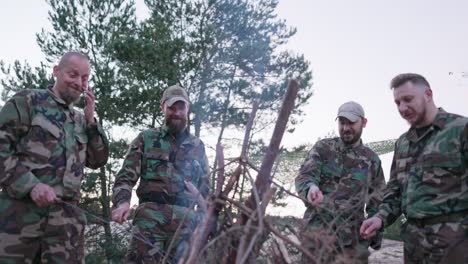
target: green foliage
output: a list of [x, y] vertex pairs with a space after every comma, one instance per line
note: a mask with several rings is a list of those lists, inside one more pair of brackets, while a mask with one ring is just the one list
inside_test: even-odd
[[372, 142], [365, 145], [370, 148], [379, 155], [381, 155], [392, 152], [394, 150], [394, 146], [396, 141], [396, 139], [389, 139], [387, 140]]
[[12, 65], [7, 65], [2, 61], [0, 61], [0, 70], [5, 77], [0, 80], [0, 82], [3, 87], [1, 98], [5, 101], [10, 98], [13, 94], [17, 92], [21, 89], [43, 89], [50, 85], [54, 83], [53, 76], [48, 72], [45, 64], [41, 62], [40, 66], [32, 68], [26, 61], [23, 66], [19, 61], [15, 61]]
[[109, 53], [109, 45], [114, 39], [131, 31], [136, 25], [135, 9], [133, 1], [119, 0], [88, 1], [64, 0], [46, 0], [50, 7], [49, 18], [52, 28], [51, 33], [43, 30], [37, 35], [37, 43], [46, 56], [47, 60], [50, 64], [56, 63], [63, 53], [70, 50], [78, 50], [88, 55], [92, 68], [92, 73], [90, 84], [96, 97], [96, 111], [100, 119], [115, 122], [121, 119], [119, 110], [120, 102], [119, 87], [125, 84], [119, 77], [118, 70]]
[[[260, 111], [277, 113], [286, 88], [287, 79], [298, 77], [301, 88], [291, 122], [292, 126], [300, 121], [297, 117], [303, 114], [301, 108], [312, 94], [311, 87], [311, 74], [308, 63], [303, 56], [280, 50], [290, 37], [294, 35], [295, 30], [287, 27], [283, 21], [277, 18], [275, 12], [277, 5], [277, 0], [233, 1], [208, 1], [204, 0], [182, 1], [169, 1], [145, 1], [152, 15], [138, 27], [134, 34], [123, 36], [113, 43], [114, 55], [118, 60], [124, 75], [138, 81], [123, 92], [136, 95], [143, 99], [138, 108], [144, 111], [125, 111], [135, 123], [148, 122], [154, 126], [159, 110], [158, 101], [161, 91], [169, 85], [177, 83], [187, 88], [191, 99], [191, 124], [194, 128], [195, 135], [199, 135], [202, 125], [208, 128], [224, 128], [228, 126], [238, 127], [244, 125], [250, 112], [253, 101], [261, 99]], [[274, 121], [274, 116], [265, 114], [263, 123], [269, 124]]]
[[99, 225], [88, 225], [86, 232], [87, 253], [85, 257], [85, 263], [89, 264], [114, 263], [124, 263], [124, 258], [128, 248], [128, 233], [119, 231], [121, 229], [113, 229], [113, 243], [106, 243], [105, 241], [104, 232]]

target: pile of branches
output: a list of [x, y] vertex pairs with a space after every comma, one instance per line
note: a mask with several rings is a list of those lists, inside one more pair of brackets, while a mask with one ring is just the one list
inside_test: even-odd
[[[289, 235], [277, 228], [271, 218], [265, 216], [265, 210], [279, 187], [290, 194], [307, 203], [305, 200], [287, 191], [280, 185], [274, 182], [271, 175], [272, 168], [279, 152], [280, 144], [288, 122], [289, 116], [294, 107], [294, 103], [298, 92], [298, 85], [296, 81], [290, 80], [279, 115], [277, 119], [271, 140], [259, 169], [248, 160], [247, 153], [249, 138], [258, 107], [258, 102], [254, 103], [253, 108], [246, 129], [240, 156], [225, 163], [224, 152], [219, 142], [216, 149], [216, 168], [214, 172], [217, 176], [216, 186], [210, 197], [200, 206], [206, 208], [206, 213], [192, 236], [188, 250], [179, 263], [257, 263], [261, 253], [269, 257], [264, 260], [268, 263], [297, 263], [297, 258], [291, 257], [289, 252], [295, 251], [310, 263], [318, 263], [317, 254], [308, 250], [297, 238], [302, 237], [311, 242], [320, 238], [320, 255], [327, 255], [331, 254], [335, 256], [333, 236], [327, 233], [321, 234], [316, 233], [310, 234], [306, 232], [299, 237], [298, 230], [307, 230], [304, 226], [293, 227], [286, 225]], [[250, 196], [244, 202], [240, 202], [236, 199], [237, 189], [241, 177], [246, 177], [250, 182], [252, 187]], [[225, 171], [226, 166], [236, 167], [230, 174]], [[257, 172], [256, 178], [251, 175], [252, 171]]]

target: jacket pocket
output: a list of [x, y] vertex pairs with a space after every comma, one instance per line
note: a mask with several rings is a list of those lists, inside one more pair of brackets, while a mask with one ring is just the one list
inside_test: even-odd
[[148, 180], [167, 180], [171, 173], [168, 169], [169, 153], [165, 151], [159, 151], [151, 151], [144, 154], [144, 161], [146, 172], [141, 177]]
[[24, 150], [28, 155], [29, 159], [32, 163], [43, 164], [48, 162], [54, 152], [62, 135], [61, 131], [61, 127], [56, 126], [43, 115], [36, 115], [31, 122], [31, 126], [30, 130], [28, 134], [25, 138], [24, 145]]
[[439, 153], [435, 152], [433, 153], [425, 154], [423, 157], [423, 182], [428, 183], [439, 186], [446, 186], [450, 185], [454, 187], [458, 185], [461, 186], [461, 182], [462, 176], [465, 171], [462, 160], [461, 153]]

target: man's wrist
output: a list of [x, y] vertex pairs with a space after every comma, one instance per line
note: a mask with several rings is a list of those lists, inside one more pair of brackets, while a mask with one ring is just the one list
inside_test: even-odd
[[86, 123], [89, 127], [89, 125], [93, 125], [96, 124], [96, 120], [94, 116], [91, 118], [86, 118]]
[[381, 226], [379, 230], [377, 231], [383, 231], [385, 224], [385, 220], [383, 216], [381, 214], [377, 213], [377, 214], [373, 216], [381, 220]]

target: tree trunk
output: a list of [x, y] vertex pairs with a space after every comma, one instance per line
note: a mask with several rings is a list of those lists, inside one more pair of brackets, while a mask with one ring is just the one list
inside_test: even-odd
[[[103, 219], [110, 219], [110, 202], [108, 194], [107, 183], [107, 179], [106, 175], [105, 166], [100, 169], [101, 173], [99, 175], [100, 180], [101, 192], [101, 196], [99, 200], [101, 204], [102, 208], [102, 213]], [[112, 234], [110, 224], [109, 222], [105, 222], [101, 224], [104, 226], [106, 246], [107, 245], [112, 245], [113, 243]], [[112, 263], [112, 257], [113, 253], [109, 246], [105, 247], [105, 252], [108, 263]]]
[[[101, 197], [99, 199], [102, 209], [102, 215], [103, 219], [110, 219], [110, 201], [108, 193], [109, 188], [108, 184], [108, 180], [106, 174], [106, 165], [100, 168], [99, 178], [100, 180]], [[112, 245], [113, 241], [111, 229], [109, 222], [103, 222], [102, 224], [104, 228], [106, 245]], [[108, 263], [112, 263], [112, 257], [113, 253], [110, 248], [112, 248], [108, 246], [104, 247], [106, 256]], [[102, 126], [104, 120], [100, 119], [99, 120], [100, 125]]]

